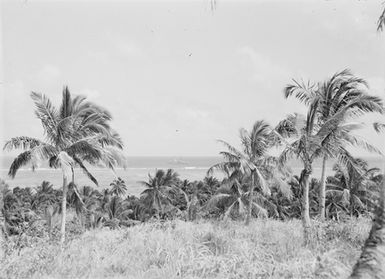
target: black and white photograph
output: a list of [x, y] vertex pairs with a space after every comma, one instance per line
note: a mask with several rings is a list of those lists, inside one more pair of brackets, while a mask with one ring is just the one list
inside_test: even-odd
[[0, 279], [34, 278], [227, 279], [385, 279], [385, 0], [19, 0], [0, 0]]

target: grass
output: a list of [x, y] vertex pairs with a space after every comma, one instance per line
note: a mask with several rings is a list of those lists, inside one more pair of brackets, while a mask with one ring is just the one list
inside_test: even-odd
[[43, 241], [30, 248], [23, 248], [19, 255], [15, 252], [0, 262], [0, 278], [346, 278], [359, 255], [361, 247], [368, 234], [370, 223], [367, 219], [361, 218], [339, 223], [332, 222], [322, 223], [314, 222], [312, 242], [307, 248], [302, 245], [302, 228], [299, 220], [283, 222], [272, 220], [254, 220], [248, 228], [238, 222], [215, 222], [203, 221], [196, 224], [182, 221], [172, 221], [164, 223], [148, 223], [121, 230], [98, 229], [86, 232], [68, 242], [62, 254], [57, 244]]

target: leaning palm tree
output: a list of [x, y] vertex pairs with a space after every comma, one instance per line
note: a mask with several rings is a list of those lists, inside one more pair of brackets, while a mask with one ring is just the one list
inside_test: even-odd
[[[375, 112], [380, 113], [384, 112], [383, 102], [381, 98], [369, 95], [366, 90], [368, 87], [366, 81], [353, 75], [348, 69], [346, 69], [335, 74], [329, 79], [324, 82], [316, 84], [309, 82], [305, 84], [294, 80], [293, 84], [287, 86], [284, 91], [285, 97], [295, 96], [299, 100], [308, 105], [317, 98], [319, 104], [317, 107], [317, 120], [318, 124], [325, 123], [334, 116], [344, 110], [344, 120], [339, 123], [339, 130], [327, 137], [323, 143], [324, 146], [340, 144], [341, 147], [354, 146], [362, 148], [370, 152], [381, 154], [380, 150], [370, 144], [364, 139], [352, 133], [355, 130], [362, 129], [363, 125], [352, 121], [356, 118], [366, 113], [371, 113]], [[321, 185], [319, 196], [319, 211], [321, 219], [325, 219], [325, 200], [326, 166], [327, 161], [330, 157], [337, 158], [338, 154], [324, 152], [322, 159]]]
[[141, 194], [143, 201], [147, 208], [155, 212], [159, 217], [165, 213], [164, 211], [167, 205], [173, 204], [169, 193], [177, 191], [176, 186], [179, 180], [177, 173], [171, 169], [166, 170], [168, 171], [161, 170], [157, 170], [154, 176], [149, 175], [149, 181], [139, 181], [143, 186], [147, 188]]
[[62, 103], [59, 109], [56, 109], [45, 95], [38, 93], [32, 92], [31, 95], [36, 107], [35, 114], [41, 122], [45, 133], [45, 141], [24, 136], [13, 138], [5, 143], [4, 150], [21, 149], [25, 150], [16, 157], [10, 167], [9, 176], [14, 178], [18, 170], [23, 166], [28, 164], [32, 164], [32, 171], [36, 168], [39, 161], [47, 161], [51, 167], [62, 169], [63, 183], [63, 194], [61, 210], [62, 214], [61, 235], [61, 244], [64, 245], [65, 235], [66, 205], [68, 185], [69, 181], [74, 179], [74, 167], [79, 166], [92, 181], [97, 185], [97, 181], [84, 164], [84, 161], [94, 165], [98, 164], [102, 164], [112, 169], [116, 166], [124, 164], [124, 158], [121, 153], [122, 145], [121, 141], [117, 133], [110, 129], [109, 123], [111, 116], [107, 111], [90, 102], [87, 102], [84, 97], [79, 96], [72, 98], [68, 88], [64, 86]]
[[328, 138], [332, 137], [338, 130], [340, 123], [344, 121], [345, 111], [349, 109], [348, 105], [342, 110], [331, 117], [328, 121], [324, 122], [318, 121], [318, 107], [320, 103], [318, 97], [313, 100], [310, 100], [310, 106], [306, 117], [298, 114], [290, 115], [279, 123], [275, 130], [277, 137], [277, 141], [284, 145], [284, 147], [279, 160], [282, 165], [286, 164], [289, 159], [296, 157], [302, 161], [303, 165], [303, 169], [300, 176], [300, 183], [303, 190], [302, 201], [302, 219], [304, 230], [304, 236], [305, 244], [308, 244], [311, 224], [309, 210], [309, 185], [313, 168], [313, 164], [314, 160], [325, 154], [330, 156], [336, 154], [337, 158], [345, 164], [354, 164], [353, 158], [342, 144], [325, 144]]
[[[266, 177], [266, 169], [274, 170], [267, 167], [273, 161], [268, 154], [269, 148], [273, 146], [273, 139], [270, 126], [265, 121], [261, 120], [256, 122], [250, 132], [244, 129], [240, 129], [240, 135], [242, 146], [242, 152], [225, 141], [219, 140], [228, 150], [219, 153], [224, 157], [225, 161], [214, 165], [208, 170], [208, 174], [212, 174], [213, 170], [218, 169], [226, 173], [229, 178], [232, 176], [245, 175], [250, 177], [249, 191], [248, 196], [249, 198], [246, 219], [246, 226], [250, 223], [254, 193], [254, 189], [258, 186], [264, 195], [270, 195], [270, 190], [267, 184]], [[273, 174], [272, 178], [278, 181], [279, 176]]]

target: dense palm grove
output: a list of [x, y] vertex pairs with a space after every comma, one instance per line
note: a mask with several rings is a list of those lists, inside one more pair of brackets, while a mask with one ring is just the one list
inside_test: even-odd
[[[99, 185], [89, 166], [102, 166], [113, 169], [125, 165], [122, 142], [118, 134], [110, 126], [111, 116], [109, 112], [79, 96], [73, 98], [67, 87], [64, 88], [62, 104], [57, 110], [46, 96], [36, 93], [30, 94], [36, 106], [36, 115], [41, 122], [45, 132], [46, 141], [25, 137], [12, 138], [5, 145], [5, 150], [24, 149], [10, 166], [9, 175], [13, 178], [21, 166], [29, 164], [36, 169], [38, 161], [46, 161], [50, 167], [62, 169], [63, 181], [62, 189], [45, 180], [37, 187], [18, 187], [11, 189], [2, 180], [1, 185], [3, 225], [3, 231], [9, 251], [31, 244], [34, 238], [44, 237], [53, 241], [60, 239], [63, 246], [66, 236], [70, 237], [92, 228], [105, 227], [116, 229], [154, 220], [167, 220], [176, 218], [189, 221], [200, 219], [227, 219], [244, 220], [247, 226], [252, 218], [302, 219], [306, 244], [312, 218], [341, 220], [362, 215], [370, 215], [376, 205], [383, 179], [379, 169], [369, 167], [368, 163], [350, 153], [350, 146], [381, 155], [381, 151], [354, 133], [363, 126], [358, 118], [367, 113], [384, 113], [383, 101], [367, 93], [367, 83], [345, 69], [324, 82], [303, 84], [295, 81], [284, 89], [284, 97], [295, 97], [305, 105], [308, 111], [306, 115], [291, 114], [274, 126], [262, 120], [256, 121], [250, 130], [240, 129], [240, 149], [221, 140], [225, 150], [220, 153], [224, 160], [208, 169], [206, 177], [200, 181], [183, 180], [173, 169], [157, 170], [141, 183], [144, 189], [139, 197], [126, 195], [130, 186], [118, 177], [108, 185]], [[77, 185], [74, 168], [81, 168], [95, 186]], [[293, 159], [302, 162], [303, 169], [300, 174], [293, 173], [290, 167]], [[312, 177], [315, 160], [321, 162], [322, 174], [319, 178]], [[334, 175], [326, 176], [327, 163], [333, 164]], [[377, 130], [384, 126], [380, 123], [373, 123]], [[67, 207], [73, 218], [66, 218]], [[224, 178], [218, 179], [217, 172]]]
[[[234, 179], [227, 177], [220, 181], [212, 176], [208, 176], [201, 181], [189, 181], [180, 179], [177, 173], [170, 169], [166, 171], [160, 169], [143, 184], [146, 188], [139, 197], [126, 195], [127, 187], [123, 180], [119, 178], [113, 181], [110, 186], [102, 190], [89, 186], [82, 186], [77, 189], [75, 185], [70, 183], [68, 188], [67, 205], [76, 216], [70, 225], [70, 233], [79, 233], [86, 229], [104, 226], [114, 229], [133, 225], [138, 222], [148, 221], [152, 219], [163, 219], [181, 218], [185, 220], [193, 220], [199, 218], [222, 218], [243, 219], [247, 215], [249, 180], [247, 176], [241, 176]], [[47, 181], [43, 181], [39, 186], [33, 188], [27, 187], [9, 189], [5, 183], [1, 182], [1, 188], [3, 196], [3, 211], [5, 219], [5, 230], [8, 237], [17, 237], [42, 235], [54, 237], [58, 233], [53, 221], [56, 214], [61, 214], [61, 204], [62, 190], [55, 187]], [[339, 220], [353, 216], [369, 214], [373, 197], [379, 190], [383, 178], [378, 169], [368, 169], [364, 161], [360, 160], [366, 175], [358, 177], [345, 177], [343, 172], [337, 164], [335, 168], [335, 175], [327, 177], [326, 204], [326, 217]], [[283, 191], [277, 187], [271, 186], [269, 195], [264, 193], [261, 189], [257, 189], [254, 195], [252, 215], [256, 217], [284, 219], [301, 217], [301, 208], [302, 192], [298, 177], [294, 176], [288, 182], [288, 188]], [[310, 183], [309, 199], [310, 203], [310, 216], [317, 217], [319, 208], [318, 195], [320, 184], [319, 180], [313, 178]]]

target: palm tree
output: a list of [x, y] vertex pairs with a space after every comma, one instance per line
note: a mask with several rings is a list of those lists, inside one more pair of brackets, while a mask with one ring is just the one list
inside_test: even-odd
[[98, 191], [89, 186], [84, 186], [78, 189], [77, 189], [73, 183], [69, 183], [69, 190], [72, 186], [72, 193], [69, 197], [69, 203], [73, 206], [78, 217], [80, 222], [81, 226], [88, 225], [87, 221], [91, 215], [95, 214], [95, 211], [97, 211], [98, 205], [98, 198], [102, 195]]
[[[248, 208], [251, 208], [254, 213], [259, 217], [268, 218], [268, 211], [264, 207], [263, 203], [268, 200], [259, 193], [254, 193], [251, 200], [251, 207], [250, 204], [250, 177], [245, 175], [239, 174], [239, 171], [238, 174], [229, 179], [225, 179], [223, 183], [212, 198], [208, 201], [205, 207], [209, 211], [215, 208], [223, 211], [223, 215], [225, 220], [230, 217], [234, 218], [248, 216]], [[270, 204], [271, 206], [275, 208], [273, 204]]]
[[[319, 103], [317, 107], [317, 121], [319, 125], [326, 122], [337, 114], [344, 112], [344, 121], [340, 121], [338, 130], [333, 134], [326, 138], [323, 144], [327, 150], [327, 146], [339, 144], [342, 147], [349, 146], [355, 146], [360, 147], [370, 152], [381, 153], [377, 148], [371, 145], [363, 139], [351, 133], [363, 126], [359, 123], [349, 122], [354, 118], [363, 114], [374, 112], [383, 113], [384, 109], [382, 99], [378, 97], [367, 95], [367, 85], [366, 81], [353, 75], [349, 70], [346, 69], [335, 74], [329, 79], [322, 83], [314, 84], [309, 82], [306, 84], [300, 83], [294, 80], [294, 84], [289, 85], [285, 88], [284, 93], [285, 97], [294, 96], [301, 101], [308, 105], [313, 101], [317, 99]], [[320, 203], [319, 211], [321, 219], [325, 219], [325, 200], [326, 164], [329, 157], [337, 158], [338, 154], [329, 153], [326, 149], [322, 157], [321, 187], [319, 195]]]
[[338, 200], [339, 202], [336, 207], [344, 210], [350, 214], [351, 216], [360, 214], [368, 208], [376, 197], [376, 193], [377, 183], [370, 178], [374, 177], [380, 170], [377, 168], [368, 168], [368, 163], [360, 159], [355, 159], [357, 168], [347, 167], [337, 164], [334, 166], [335, 176], [329, 178], [327, 186], [328, 190], [325, 192], [334, 200]]
[[[267, 170], [273, 171], [273, 168], [268, 166], [273, 162], [272, 157], [267, 155], [268, 149], [273, 146], [274, 143], [270, 126], [265, 121], [261, 120], [254, 123], [254, 124], [250, 132], [244, 129], [240, 129], [240, 135], [242, 147], [242, 151], [240, 151], [225, 141], [219, 140], [228, 150], [219, 153], [227, 160], [212, 166], [208, 171], [209, 175], [214, 169], [218, 169], [222, 171], [230, 178], [242, 174], [250, 177], [249, 191], [248, 196], [249, 198], [245, 225], [250, 224], [254, 194], [254, 189], [258, 186], [261, 190], [263, 194], [268, 195], [271, 193], [266, 181]], [[270, 177], [278, 181], [279, 177], [280, 176], [274, 175]]]
[[35, 114], [41, 122], [45, 133], [46, 141], [24, 136], [13, 138], [5, 144], [4, 150], [21, 149], [26, 150], [18, 155], [10, 166], [9, 175], [14, 178], [19, 168], [29, 163], [32, 163], [32, 171], [36, 168], [38, 162], [44, 160], [48, 161], [50, 166], [56, 168], [60, 167], [62, 171], [63, 181], [62, 213], [61, 236], [61, 244], [64, 245], [65, 235], [66, 205], [68, 182], [74, 179], [74, 166], [79, 166], [96, 185], [97, 181], [82, 162], [87, 162], [94, 165], [101, 163], [108, 167], [113, 169], [116, 165], [124, 165], [124, 159], [120, 151], [122, 148], [122, 143], [117, 133], [110, 129], [109, 124], [111, 116], [107, 111], [90, 102], [86, 102], [84, 97], [78, 96], [73, 99], [67, 87], [64, 87], [63, 94], [62, 103], [59, 110], [54, 107], [49, 99], [43, 94], [32, 92], [31, 95], [36, 107]]
[[114, 229], [126, 224], [129, 225], [129, 216], [132, 212], [133, 211], [129, 208], [129, 204], [127, 201], [123, 201], [119, 196], [113, 196], [109, 202], [104, 206], [104, 209], [107, 214], [105, 216], [105, 225], [109, 227]]
[[53, 186], [50, 182], [46, 181], [43, 181], [40, 186], [39, 185], [36, 189], [36, 193], [33, 200], [32, 205], [32, 209], [39, 211], [40, 209], [45, 210], [48, 206], [52, 206], [58, 202], [55, 190], [54, 191]]
[[164, 214], [165, 206], [171, 204], [170, 193], [176, 191], [176, 186], [179, 180], [179, 176], [176, 172], [169, 168], [166, 172], [163, 170], [157, 170], [153, 177], [149, 174], [149, 178], [148, 182], [144, 181], [140, 181], [141, 184], [147, 188], [141, 193], [141, 197], [146, 207], [154, 211], [159, 217]]
[[127, 187], [124, 180], [119, 177], [115, 179], [114, 180], [110, 185], [112, 187], [111, 192], [113, 195], [120, 196], [124, 196], [127, 190]]
[[304, 235], [305, 245], [309, 240], [310, 226], [311, 226], [309, 210], [309, 185], [313, 168], [312, 166], [315, 159], [325, 154], [329, 156], [336, 154], [338, 159], [346, 164], [354, 164], [354, 161], [349, 153], [342, 144], [324, 144], [330, 138], [338, 131], [340, 124], [344, 119], [345, 111], [350, 108], [347, 106], [342, 110], [325, 122], [318, 121], [318, 107], [320, 103], [318, 98], [314, 98], [313, 100], [309, 100], [310, 106], [306, 117], [298, 114], [290, 115], [285, 119], [280, 122], [276, 128], [277, 141], [285, 146], [279, 158], [280, 164], [284, 165], [287, 161], [295, 156], [301, 160], [303, 164], [303, 169], [300, 176], [301, 189], [303, 190], [302, 201], [302, 219], [304, 230]]

